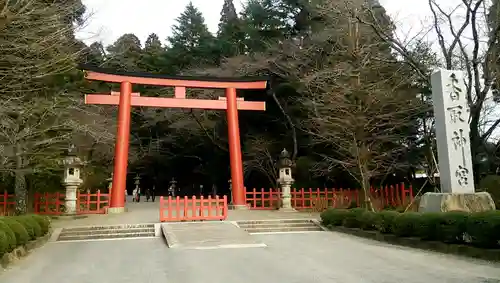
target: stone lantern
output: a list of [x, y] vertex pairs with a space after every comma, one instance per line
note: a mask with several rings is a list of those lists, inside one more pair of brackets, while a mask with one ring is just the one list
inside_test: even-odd
[[83, 163], [80, 158], [76, 155], [75, 146], [71, 144], [68, 149], [65, 157], [63, 161], [64, 169], [64, 176], [63, 183], [66, 188], [65, 199], [65, 205], [66, 211], [64, 212], [68, 215], [72, 215], [76, 214], [77, 210], [76, 204], [77, 202], [77, 189], [83, 182], [80, 176], [81, 170]]
[[292, 177], [292, 167], [293, 163], [290, 157], [289, 152], [284, 148], [280, 155], [278, 163], [279, 177], [277, 181], [281, 188], [281, 196], [282, 204], [280, 210], [287, 211], [295, 211], [291, 204], [291, 186], [294, 181]]

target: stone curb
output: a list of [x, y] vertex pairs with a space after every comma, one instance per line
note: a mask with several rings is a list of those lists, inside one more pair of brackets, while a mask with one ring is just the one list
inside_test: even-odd
[[414, 248], [455, 255], [475, 258], [490, 261], [500, 262], [500, 249], [483, 249], [465, 245], [453, 244], [449, 244], [433, 241], [423, 241], [417, 238], [404, 238], [389, 234], [383, 234], [377, 231], [370, 231], [354, 228], [349, 228], [338, 226], [333, 227], [328, 227], [330, 231], [338, 232], [355, 236], [392, 244]]
[[167, 224], [162, 223], [161, 226], [162, 233], [163, 235], [168, 248], [172, 248], [181, 246], [178, 239]]
[[9, 267], [13, 262], [17, 261], [26, 256], [32, 251], [42, 246], [50, 240], [54, 229], [50, 229], [47, 234], [35, 240], [28, 242], [26, 245], [15, 248], [12, 252], [4, 254], [2, 258], [0, 258], [0, 273]]

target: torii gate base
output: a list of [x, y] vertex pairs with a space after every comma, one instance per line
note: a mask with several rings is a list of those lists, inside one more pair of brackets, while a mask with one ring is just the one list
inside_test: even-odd
[[[144, 74], [117, 72], [89, 67], [84, 67], [87, 79], [121, 84], [120, 93], [112, 92], [108, 94], [90, 94], [85, 97], [85, 104], [118, 105], [118, 124], [115, 151], [114, 169], [110, 202], [108, 213], [120, 213], [125, 212], [125, 195], [131, 120], [131, 106], [178, 108], [227, 110], [228, 131], [233, 203], [232, 208], [237, 209], [247, 209], [243, 180], [243, 170], [238, 115], [238, 110], [244, 110], [265, 111], [265, 102], [245, 101], [241, 98], [237, 98], [236, 89], [266, 89], [267, 81], [261, 78], [244, 78], [240, 79], [230, 78], [206, 78], [180, 77], [168, 77], [149, 74]], [[139, 93], [132, 93], [132, 84], [167, 86], [175, 87], [175, 98], [155, 97], [141, 97]], [[218, 100], [202, 99], [186, 99], [186, 87], [197, 88], [204, 88], [225, 89], [226, 97]]]

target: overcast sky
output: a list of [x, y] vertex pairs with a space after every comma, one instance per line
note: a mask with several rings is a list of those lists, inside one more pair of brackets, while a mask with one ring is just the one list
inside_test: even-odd
[[[138, 36], [143, 44], [149, 34], [156, 33], [164, 41], [169, 34], [176, 19], [182, 12], [190, 0], [82, 0], [87, 8], [89, 19], [85, 27], [77, 35], [88, 44], [100, 40], [105, 46], [114, 42], [117, 38], [126, 33], [132, 33]], [[379, 0], [392, 17], [397, 20], [400, 34], [405, 34], [409, 31], [416, 31], [422, 28], [419, 20], [427, 18], [428, 13], [427, 0]], [[193, 4], [203, 13], [207, 24], [212, 32], [216, 32], [224, 0], [192, 0]], [[238, 13], [241, 9], [243, 0], [234, 0]], [[445, 3], [453, 0], [440, 0]]]

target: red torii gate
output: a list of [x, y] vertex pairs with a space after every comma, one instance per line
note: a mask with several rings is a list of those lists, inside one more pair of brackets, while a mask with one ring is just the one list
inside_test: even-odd
[[[120, 92], [112, 92], [108, 94], [89, 94], [85, 96], [85, 104], [118, 105], [118, 125], [115, 150], [114, 170], [109, 213], [120, 213], [125, 211], [125, 194], [131, 119], [131, 106], [138, 106], [173, 108], [227, 110], [228, 134], [232, 187], [233, 204], [235, 208], [246, 208], [243, 178], [243, 170], [238, 115], [238, 110], [265, 111], [265, 102], [246, 101], [242, 98], [237, 98], [236, 89], [265, 89], [267, 85], [267, 80], [260, 78], [199, 78], [179, 76], [171, 77], [159, 75], [110, 71], [104, 69], [89, 67], [83, 67], [86, 79], [121, 84]], [[175, 98], [155, 97], [141, 97], [139, 93], [132, 93], [133, 84], [153, 85], [175, 87]], [[192, 99], [186, 98], [186, 88], [202, 88], [225, 89], [226, 97], [219, 97], [219, 100], [203, 99]]]

